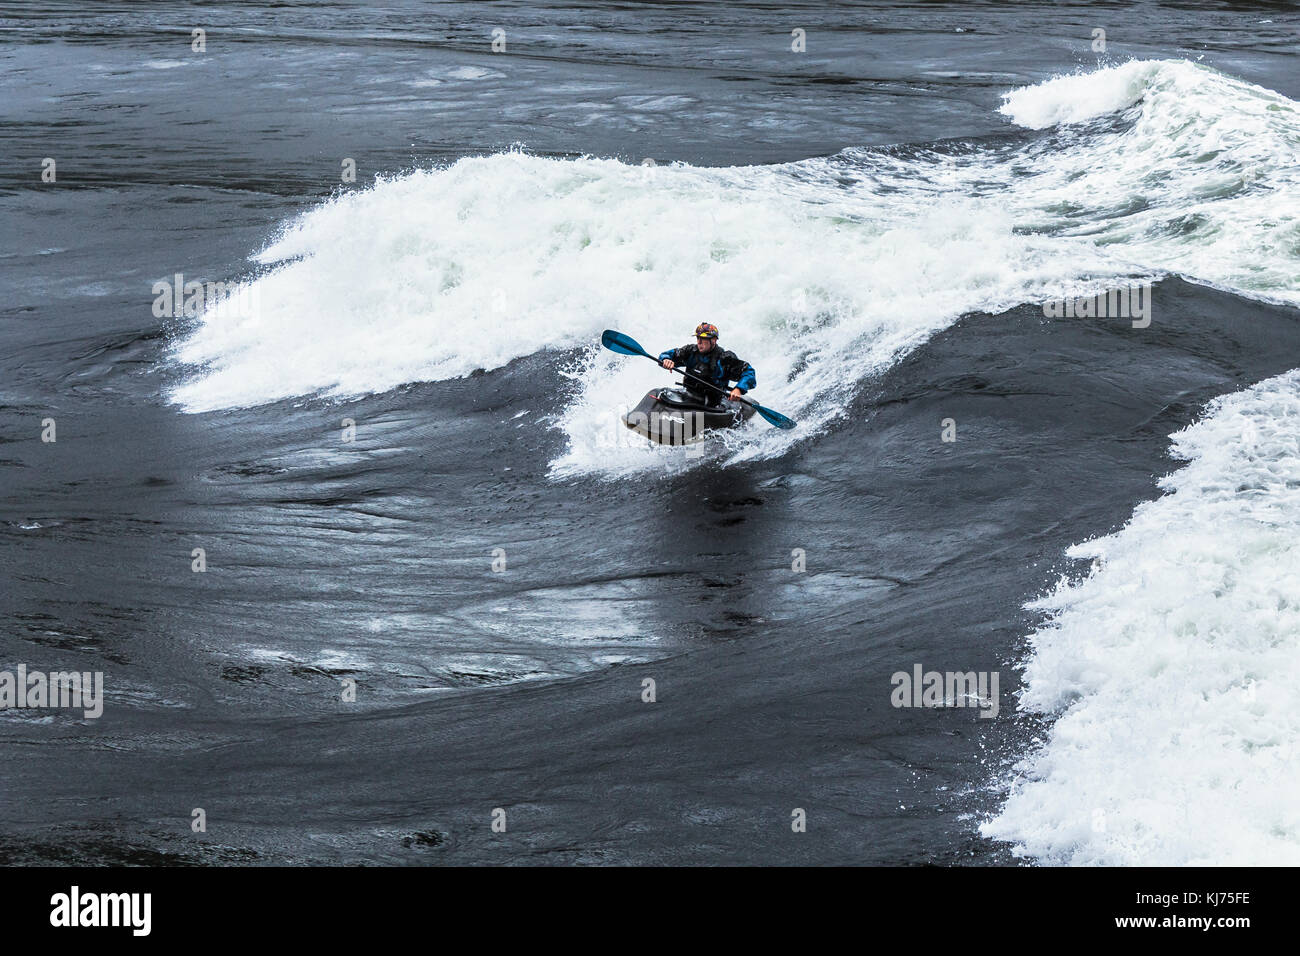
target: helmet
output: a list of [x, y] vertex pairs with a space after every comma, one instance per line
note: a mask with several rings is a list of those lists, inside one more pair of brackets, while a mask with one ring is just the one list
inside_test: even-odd
[[697, 326], [695, 333], [696, 338], [717, 339], [719, 334], [717, 327], [709, 323], [702, 323]]

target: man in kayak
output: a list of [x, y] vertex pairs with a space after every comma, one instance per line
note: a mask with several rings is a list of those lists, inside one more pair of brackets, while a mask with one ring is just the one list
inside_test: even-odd
[[681, 370], [715, 385], [721, 392], [706, 388], [691, 378], [686, 378], [684, 383], [688, 391], [698, 396], [708, 405], [717, 405], [729, 382], [735, 381], [736, 385], [726, 394], [733, 402], [756, 385], [755, 370], [731, 351], [720, 348], [717, 343], [719, 333], [717, 327], [708, 323], [702, 323], [695, 329], [696, 343], [666, 351], [658, 356], [661, 365], [670, 370], [680, 366]]

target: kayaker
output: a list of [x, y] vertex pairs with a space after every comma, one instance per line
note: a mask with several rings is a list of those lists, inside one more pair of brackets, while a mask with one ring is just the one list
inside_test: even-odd
[[[696, 343], [661, 353], [658, 358], [662, 366], [670, 370], [680, 366], [682, 370], [715, 385], [721, 392], [706, 388], [691, 378], [686, 378], [684, 383], [687, 390], [703, 399], [706, 404], [713, 405], [718, 404], [723, 393], [733, 401], [756, 385], [755, 369], [729, 351], [718, 346], [718, 328], [710, 323], [701, 323], [695, 330]], [[732, 380], [737, 383], [727, 394], [726, 387]]]

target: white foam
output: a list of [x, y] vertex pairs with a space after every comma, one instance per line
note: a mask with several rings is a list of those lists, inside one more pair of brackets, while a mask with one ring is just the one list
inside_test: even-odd
[[1034, 174], [1011, 193], [1011, 201], [1027, 215], [1021, 222], [1063, 235], [1086, 237], [1097, 245], [1145, 266], [1268, 301], [1300, 305], [1300, 264], [1295, 251], [1300, 240], [1300, 105], [1279, 94], [1189, 61], [1134, 61], [1117, 67], [1055, 79], [1005, 95], [1004, 112], [1019, 124], [1035, 128], [1118, 113], [1132, 125], [1098, 131], [1063, 129], [1058, 139], [1028, 152]]
[[1090, 576], [1073, 584], [1063, 580], [1053, 593], [1030, 606], [1051, 614], [1050, 622], [1031, 636], [1022, 708], [1058, 717], [1044, 746], [1018, 765], [1011, 793], [999, 815], [980, 829], [1047, 863], [1114, 865], [1298, 865], [1300, 855], [1300, 589], [1300, 370], [1212, 403], [1205, 418], [1173, 436], [1173, 454], [1191, 462], [1161, 481], [1165, 496], [1139, 506], [1120, 532], [1070, 548], [1069, 556], [1097, 561]]
[[[339, 196], [291, 222], [257, 259], [270, 269], [256, 280], [260, 320], [230, 321], [209, 313], [175, 355], [201, 369], [172, 394], [189, 411], [252, 405], [300, 395], [354, 396], [491, 369], [533, 352], [591, 346], [605, 327], [621, 328], [654, 353], [683, 343], [702, 319], [722, 327], [722, 342], [757, 367], [758, 400], [801, 421], [797, 431], [778, 432], [759, 422], [722, 446], [728, 461], [777, 455], [830, 423], [859, 385], [965, 313], [996, 310], [1171, 272], [1261, 298], [1300, 303], [1294, 246], [1300, 227], [1297, 105], [1278, 95], [1186, 61], [1155, 61], [1063, 78], [1012, 95], [1010, 113], [1029, 124], [1123, 110], [1127, 126], [1071, 127], [1013, 150], [857, 151], [780, 166], [704, 170], [683, 165], [645, 167], [598, 159], [556, 160], [510, 152], [377, 181], [371, 188]], [[577, 373], [578, 389], [557, 423], [568, 441], [552, 473], [619, 475], [663, 466], [681, 454], [619, 443], [616, 408], [669, 379], [649, 363], [592, 350]]]
[[1138, 103], [1167, 64], [1160, 61], [1131, 61], [1119, 67], [1057, 77], [1043, 83], [1011, 91], [1003, 95], [1004, 102], [1000, 111], [1019, 125], [1032, 129], [1043, 129], [1056, 125], [1077, 123], [1124, 110]]
[[[784, 171], [640, 167], [604, 160], [557, 161], [511, 152], [380, 182], [368, 191], [341, 196], [301, 217], [258, 258], [279, 267], [257, 280], [260, 315], [254, 322], [205, 321], [177, 354], [206, 370], [177, 389], [174, 397], [192, 411], [256, 403], [316, 392], [340, 396], [382, 391], [410, 381], [437, 380], [493, 368], [533, 351], [592, 345], [604, 327], [619, 327], [656, 352], [682, 343], [700, 320], [722, 325], [725, 344], [758, 367], [763, 401], [808, 419], [809, 430], [831, 415], [846, 389], [971, 308], [1004, 306], [1043, 294], [1076, 269], [1104, 268], [1102, 256], [1068, 254], [1067, 246], [1015, 235], [1009, 218], [955, 196], [930, 201], [926, 210], [879, 210], [878, 216], [847, 218], [862, 205], [848, 196], [835, 205], [809, 203]], [[650, 363], [601, 355], [563, 425], [574, 447], [559, 468], [585, 469], [607, 459], [601, 446], [612, 406], [668, 379]], [[634, 454], [613, 460], [615, 470], [644, 458]]]

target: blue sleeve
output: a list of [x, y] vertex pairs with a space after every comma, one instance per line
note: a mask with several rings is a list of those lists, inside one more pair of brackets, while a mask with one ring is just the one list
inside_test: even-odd
[[682, 361], [678, 354], [683, 350], [680, 348], [666, 350], [658, 356], [658, 360], [661, 364], [666, 359], [672, 359], [676, 365]]
[[753, 389], [756, 385], [756, 377], [754, 369], [746, 362], [742, 375], [735, 386], [743, 392]]

